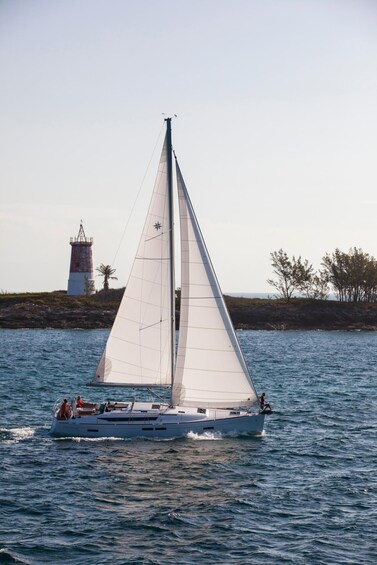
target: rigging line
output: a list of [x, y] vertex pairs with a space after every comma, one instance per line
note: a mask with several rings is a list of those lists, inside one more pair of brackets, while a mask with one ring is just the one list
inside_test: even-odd
[[145, 181], [147, 175], [153, 158], [161, 137], [162, 132], [164, 128], [164, 123], [160, 130], [155, 144], [150, 158], [148, 163], [137, 194], [133, 203], [127, 220], [121, 237], [111, 265], [114, 266], [117, 257], [128, 227], [135, 208], [136, 204], [138, 200]]
[[147, 326], [143, 326], [139, 328], [139, 332], [140, 332], [144, 330], [149, 329], [153, 327], [161, 325], [160, 324], [168, 320], [160, 319], [159, 321], [154, 323]]
[[147, 388], [148, 392], [153, 396], [159, 399], [162, 404], [166, 404], [167, 406], [168, 402], [167, 399], [162, 397], [163, 396], [159, 395], [154, 391], [153, 391], [149, 388]]
[[162, 232], [152, 237], [145, 239], [145, 242], [148, 242], [156, 239], [157, 238], [161, 238], [161, 236], [165, 235], [170, 233], [171, 230], [169, 229], [167, 230]]

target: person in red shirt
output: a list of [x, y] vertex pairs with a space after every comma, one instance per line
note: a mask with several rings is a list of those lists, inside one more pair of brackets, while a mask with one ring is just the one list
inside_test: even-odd
[[64, 399], [64, 400], [59, 409], [57, 417], [59, 418], [57, 419], [68, 419], [70, 415], [70, 408], [67, 399]]
[[82, 408], [84, 405], [84, 403], [81, 397], [79, 395], [76, 400], [76, 407], [78, 408]]

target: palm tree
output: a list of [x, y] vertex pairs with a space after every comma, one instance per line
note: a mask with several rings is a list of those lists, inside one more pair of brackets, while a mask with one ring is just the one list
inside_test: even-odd
[[117, 277], [113, 276], [112, 276], [116, 271], [116, 269], [112, 269], [110, 265], [106, 265], [102, 264], [97, 268], [96, 269], [100, 274], [96, 276], [103, 276], [104, 278], [103, 284], [103, 288], [105, 291], [109, 290], [109, 279], [113, 279], [117, 280]]

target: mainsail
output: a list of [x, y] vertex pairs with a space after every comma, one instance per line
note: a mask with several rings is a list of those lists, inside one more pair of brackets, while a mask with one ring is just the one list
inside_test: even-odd
[[252, 405], [257, 401], [257, 395], [251, 380], [214, 271], [183, 179], [177, 162], [176, 164], [181, 233], [181, 294], [180, 327], [176, 366], [172, 397], [172, 405], [207, 407], [234, 407]]
[[169, 212], [168, 153], [170, 146], [168, 134], [165, 139], [151, 201], [137, 253], [123, 297], [103, 354], [91, 384], [95, 385], [130, 386], [165, 386], [171, 384], [172, 350], [172, 330], [174, 319], [171, 297], [172, 275], [171, 246], [170, 238], [172, 218]]

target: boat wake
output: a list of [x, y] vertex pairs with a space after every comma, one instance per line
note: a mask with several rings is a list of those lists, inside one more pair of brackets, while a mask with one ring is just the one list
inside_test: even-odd
[[[0, 441], [7, 443], [17, 443], [17, 442], [29, 439], [35, 435], [36, 428], [28, 427], [22, 427], [18, 428], [0, 428]], [[0, 560], [1, 563], [1, 557]]]
[[193, 432], [188, 432], [187, 436], [185, 436], [189, 439], [196, 441], [206, 441], [210, 440], [212, 441], [221, 440], [225, 437], [224, 436], [221, 432], [208, 432], [208, 431], [201, 434], [200, 434]]
[[220, 431], [214, 432], [206, 431], [202, 433], [198, 433], [191, 431], [186, 434], [186, 437], [172, 437], [168, 438], [154, 437], [145, 437], [141, 436], [131, 437], [101, 437], [93, 438], [73, 436], [59, 437], [51, 437], [50, 439], [57, 442], [68, 441], [78, 443], [102, 443], [118, 441], [119, 442], [138, 442], [142, 441], [153, 442], [165, 442], [180, 441], [186, 439], [194, 441], [219, 441], [230, 437], [249, 438], [258, 439], [267, 435], [264, 431], [259, 434], [250, 434], [246, 432], [240, 432], [234, 431], [225, 433]]
[[130, 442], [146, 441], [151, 442], [155, 441], [158, 442], [168, 442], [173, 441], [177, 439], [183, 439], [181, 438], [173, 438], [145, 437], [141, 436], [129, 437], [106, 437], [104, 436], [96, 438], [81, 437], [75, 436], [67, 436], [65, 437], [52, 437], [51, 439], [54, 441], [70, 441], [79, 443], [84, 442], [84, 443], [89, 442], [99, 443], [108, 442], [114, 442], [114, 441], [131, 443]]
[[228, 438], [243, 438], [258, 439], [264, 437], [267, 435], [264, 430], [258, 434], [251, 434], [247, 432], [242, 432], [234, 431], [225, 433], [221, 432], [204, 432], [200, 434], [193, 432], [189, 432], [186, 437], [191, 440], [198, 441], [205, 441], [212, 440], [210, 441], [222, 440]]
[[61, 441], [70, 441], [79, 443], [83, 442], [88, 443], [86, 442], [93, 443], [100, 443], [107, 442], [112, 441], [110, 442], [117, 441], [125, 441], [125, 438], [115, 437], [100, 437], [96, 438], [80, 437], [76, 437], [68, 436], [66, 437], [52, 437], [51, 439], [58, 442]]

